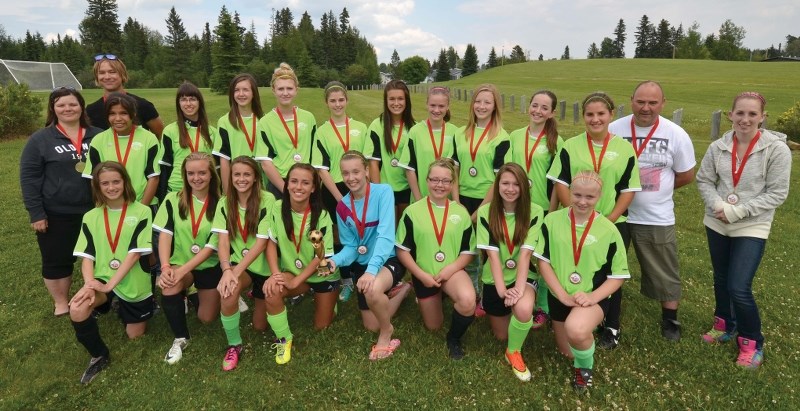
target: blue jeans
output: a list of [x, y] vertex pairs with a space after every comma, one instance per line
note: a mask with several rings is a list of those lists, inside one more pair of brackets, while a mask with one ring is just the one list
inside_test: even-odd
[[751, 237], [730, 237], [722, 235], [706, 227], [706, 231], [714, 274], [715, 310], [715, 316], [725, 319], [726, 327], [728, 332], [738, 331], [739, 335], [748, 339], [755, 340], [757, 348], [761, 348], [764, 338], [761, 332], [761, 321], [756, 303], [752, 291], [752, 283], [765, 250], [766, 239]]

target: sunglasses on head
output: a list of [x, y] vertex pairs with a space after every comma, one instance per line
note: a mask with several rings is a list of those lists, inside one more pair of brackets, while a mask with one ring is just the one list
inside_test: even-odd
[[94, 56], [94, 60], [97, 61], [104, 60], [102, 59], [113, 60], [117, 60], [117, 56], [113, 54], [102, 54], [102, 53]]

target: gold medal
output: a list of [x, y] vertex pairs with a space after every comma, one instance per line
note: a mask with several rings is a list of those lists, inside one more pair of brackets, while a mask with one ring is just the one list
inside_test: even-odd
[[84, 169], [85, 171], [86, 163], [82, 161], [78, 161], [75, 165], [75, 170], [80, 173], [83, 173]]

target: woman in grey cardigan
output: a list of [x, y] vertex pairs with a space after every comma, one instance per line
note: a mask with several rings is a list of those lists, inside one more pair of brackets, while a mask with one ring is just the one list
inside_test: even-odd
[[79, 232], [83, 214], [93, 207], [90, 180], [81, 177], [91, 139], [100, 132], [99, 128], [91, 127], [85, 110], [85, 101], [79, 92], [73, 89], [61, 87], [51, 93], [48, 100], [46, 127], [35, 132], [29, 139], [20, 157], [20, 181], [24, 204], [29, 214], [31, 227], [36, 233], [42, 259], [42, 274], [46, 286], [54, 301], [54, 316], [62, 316], [69, 313], [68, 297], [75, 258], [72, 254]]
[[776, 208], [782, 204], [788, 195], [791, 166], [791, 155], [783, 134], [759, 128], [765, 117], [765, 98], [756, 92], [744, 92], [735, 97], [729, 117], [733, 124], [733, 130], [726, 133], [722, 138], [711, 143], [702, 161], [697, 177], [697, 185], [706, 206], [704, 220], [714, 274], [715, 307], [713, 328], [702, 336], [707, 343], [722, 343], [732, 340], [738, 331], [739, 352], [737, 365], [747, 368], [756, 369], [763, 361], [763, 337], [759, 312], [752, 293], [752, 283], [763, 254]]

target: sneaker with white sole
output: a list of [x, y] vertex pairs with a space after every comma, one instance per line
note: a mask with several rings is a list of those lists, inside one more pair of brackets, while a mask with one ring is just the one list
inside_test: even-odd
[[238, 365], [239, 360], [241, 355], [243, 351], [243, 348], [241, 344], [229, 346], [226, 352], [223, 362], [222, 367], [223, 371], [231, 371], [235, 369]]
[[526, 382], [531, 379], [531, 373], [525, 363], [520, 351], [516, 351], [510, 352], [506, 349], [505, 354], [506, 361], [510, 364], [515, 375], [520, 381]]
[[763, 349], [757, 349], [757, 341], [738, 336], [739, 353], [736, 364], [739, 366], [749, 369], [757, 369], [762, 363], [764, 358]]
[[703, 333], [702, 339], [707, 343], [714, 344], [718, 344], [728, 342], [734, 338], [734, 332], [728, 332], [726, 322], [723, 318], [718, 317], [714, 316], [714, 323], [712, 329], [704, 334]]
[[249, 310], [249, 306], [248, 305], [240, 295], [238, 301], [239, 308], [239, 312], [242, 313], [246, 312]]
[[175, 338], [171, 347], [167, 354], [164, 356], [164, 361], [171, 365], [177, 363], [182, 357], [182, 353], [184, 349], [188, 346], [189, 342], [189, 338]]
[[601, 335], [597, 344], [597, 348], [608, 350], [613, 350], [618, 346], [620, 338], [620, 330], [608, 327], [605, 327]]
[[339, 297], [339, 301], [346, 303], [351, 297], [354, 292], [354, 287], [352, 283], [343, 283], [343, 284], [340, 291]]
[[105, 356], [96, 357], [91, 359], [88, 366], [82, 376], [80, 380], [81, 384], [85, 385], [90, 383], [99, 373], [109, 365], [110, 361], [109, 357], [107, 355]]
[[291, 360], [291, 356], [292, 340], [288, 340], [284, 339], [286, 338], [276, 339], [271, 348], [276, 349], [275, 360], [277, 364], [286, 364]]

